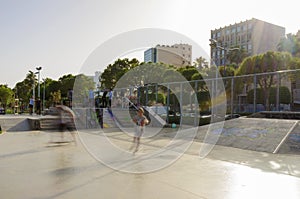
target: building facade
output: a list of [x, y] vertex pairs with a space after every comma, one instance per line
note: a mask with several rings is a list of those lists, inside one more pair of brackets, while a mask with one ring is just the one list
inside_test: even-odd
[[[285, 36], [285, 28], [277, 25], [273, 24], [253, 18], [252, 19], [231, 25], [219, 28], [220, 29], [211, 30], [211, 39], [217, 42], [217, 45], [222, 47], [226, 49], [235, 48], [244, 49], [246, 53], [250, 56], [263, 53], [271, 50], [276, 52], [277, 46], [281, 38]], [[211, 60], [214, 61], [217, 66], [227, 64], [225, 55], [228, 51], [221, 48], [217, 48], [212, 45], [211, 48]]]
[[175, 44], [171, 46], [165, 45], [157, 45], [156, 47], [148, 49], [144, 52], [144, 61], [145, 63], [149, 62], [158, 63], [163, 63], [176, 66], [177, 67], [181, 67], [189, 65], [191, 65], [192, 61], [192, 46], [188, 44]]

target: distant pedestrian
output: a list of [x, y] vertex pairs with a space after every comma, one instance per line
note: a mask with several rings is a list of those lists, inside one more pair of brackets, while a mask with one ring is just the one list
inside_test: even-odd
[[101, 128], [103, 129], [103, 107], [99, 107], [101, 108], [97, 108], [96, 111], [98, 122]]
[[33, 113], [34, 102], [34, 98], [32, 96], [29, 101], [29, 114], [32, 115]]
[[106, 108], [107, 106], [107, 95], [108, 91], [106, 90], [104, 90], [103, 94], [101, 100], [102, 98], [102, 104], [103, 108]]
[[36, 103], [36, 112], [39, 116], [41, 113], [41, 102], [40, 98], [37, 98]]
[[136, 125], [135, 133], [134, 135], [132, 149], [135, 145], [135, 148], [134, 153], [138, 151], [140, 143], [140, 138], [144, 132], [145, 127], [148, 123], [149, 122], [144, 114], [144, 109], [140, 107], [137, 112], [137, 114], [133, 119], [133, 121]]
[[109, 107], [113, 106], [112, 105], [113, 92], [111, 88], [108, 94], [109, 94]]

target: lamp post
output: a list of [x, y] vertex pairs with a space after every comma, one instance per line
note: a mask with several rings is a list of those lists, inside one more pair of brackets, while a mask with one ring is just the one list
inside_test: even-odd
[[[222, 50], [220, 51], [225, 53], [223, 53], [223, 57], [224, 63], [223, 61], [224, 67], [224, 76], [226, 76], [226, 62], [227, 62], [226, 58], [229, 51], [238, 50], [240, 50], [240, 48], [227, 48], [223, 46], [218, 45], [218, 41], [214, 39], [209, 39], [210, 43], [211, 41], [210, 45], [212, 48], [216, 48]], [[220, 64], [222, 64], [221, 61]]]
[[38, 72], [37, 71], [38, 77], [38, 98], [40, 98], [40, 70], [42, 69], [41, 65], [40, 67], [36, 67], [36, 69]]
[[[219, 45], [217, 40], [213, 39], [209, 39], [211, 48], [213, 48], [220, 49], [223, 55], [224, 75], [225, 78], [226, 76], [226, 64], [227, 60], [226, 60], [228, 53], [229, 52], [235, 50], [240, 50], [240, 48], [226, 48], [225, 46], [221, 46]], [[231, 95], [231, 105], [230, 103], [231, 109], [231, 117], [233, 114], [233, 86], [234, 80], [232, 76], [231, 90], [232, 94]], [[216, 63], [216, 80], [218, 77], [218, 66]], [[217, 89], [217, 79], [216, 81], [216, 91]], [[218, 64], [222, 64], [221, 62]], [[217, 94], [217, 91], [216, 92]]]
[[43, 79], [44, 86], [43, 93], [43, 99], [42, 108], [43, 112], [45, 108], [45, 91], [46, 85], [45, 87], [46, 79]]

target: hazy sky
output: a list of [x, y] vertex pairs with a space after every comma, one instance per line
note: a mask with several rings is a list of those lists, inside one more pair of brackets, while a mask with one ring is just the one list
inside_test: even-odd
[[[24, 79], [29, 70], [34, 71], [37, 66], [42, 66], [41, 79], [47, 77], [57, 79], [65, 74], [78, 74], [82, 65], [92, 51], [104, 42], [116, 35], [137, 29], [146, 28], [160, 28], [175, 31], [188, 37], [196, 42], [209, 54], [209, 46], [210, 30], [249, 19], [255, 18], [285, 27], [287, 33], [296, 33], [300, 27], [297, 1], [292, 0], [276, 1], [250, 0], [252, 1], [228, 0], [201, 1], [196, 0], [90, 0], [0, 0], [0, 63], [1, 71], [0, 84], [8, 84], [12, 89], [16, 83]], [[102, 66], [101, 71], [106, 66]]]

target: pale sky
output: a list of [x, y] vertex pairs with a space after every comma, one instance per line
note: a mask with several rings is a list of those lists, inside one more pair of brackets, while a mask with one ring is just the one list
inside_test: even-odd
[[[274, 24], [285, 27], [287, 33], [296, 33], [300, 28], [300, 19], [298, 3], [294, 0], [277, 1], [261, 0], [242, 1], [238, 0], [217, 0], [211, 1], [187, 0], [89, 0], [0, 0], [0, 63], [1, 71], [0, 84], [8, 84], [12, 89], [16, 83], [24, 79], [29, 70], [34, 71], [37, 66], [42, 66], [41, 79], [47, 77], [57, 79], [66, 74], [78, 74], [82, 65], [90, 54], [100, 45], [111, 38], [125, 32], [145, 28], [157, 28], [175, 31], [193, 40], [209, 54], [209, 46], [210, 30], [252, 18], [256, 18]], [[99, 67], [102, 72], [106, 66]]]

